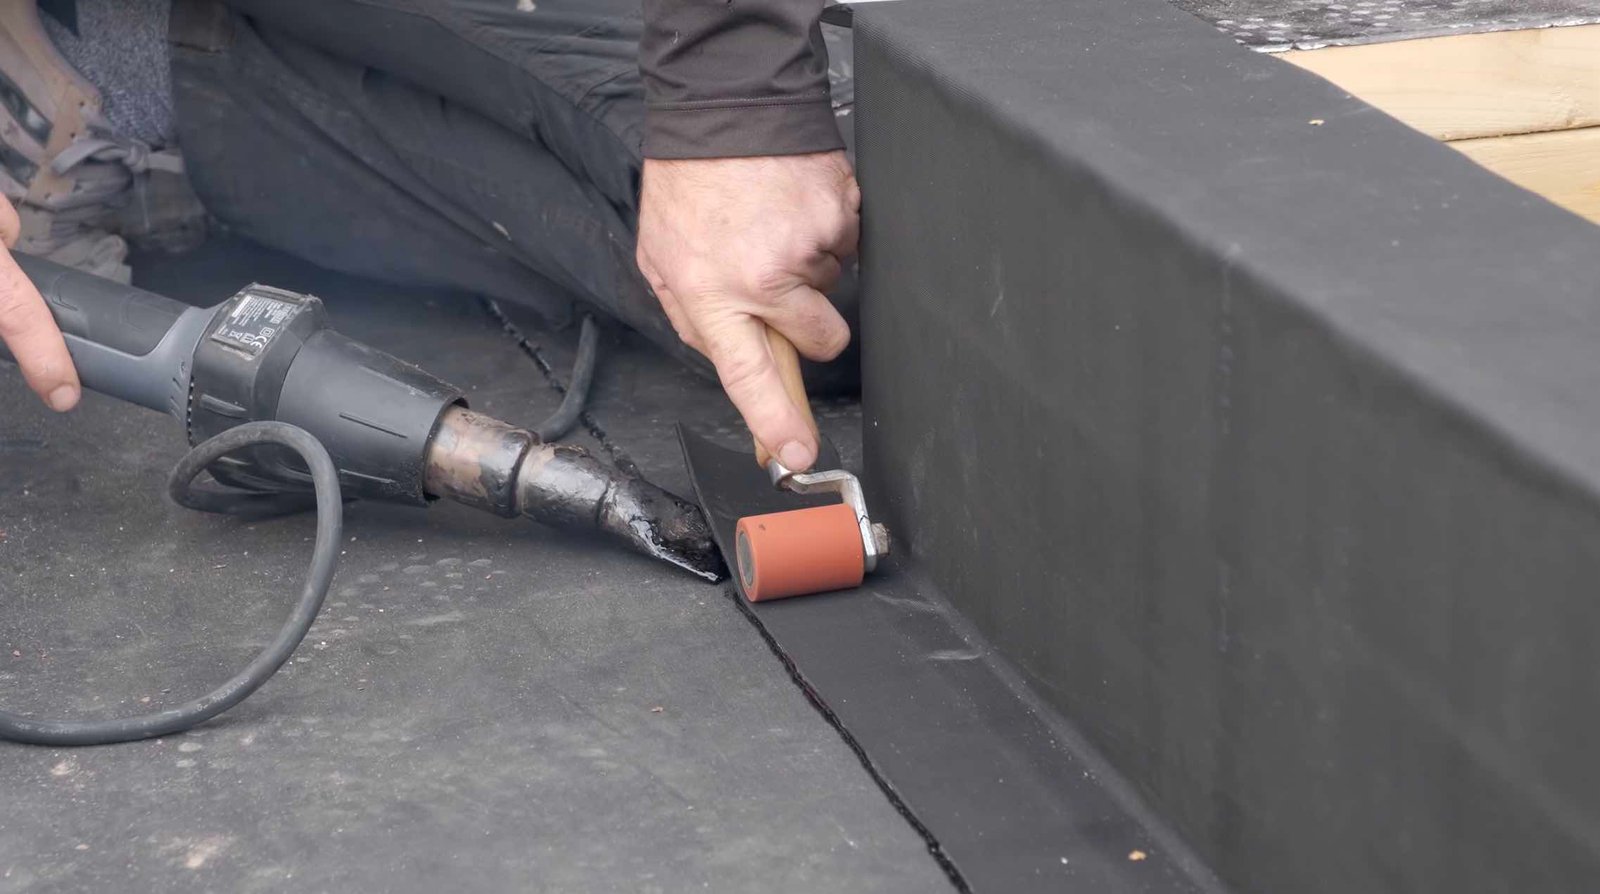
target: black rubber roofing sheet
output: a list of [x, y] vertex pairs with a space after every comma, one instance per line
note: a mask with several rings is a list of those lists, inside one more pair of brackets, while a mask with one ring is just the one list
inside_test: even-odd
[[1248, 51], [1164, 0], [921, 0], [869, 5], [856, 12], [859, 166], [863, 187], [864, 463], [882, 515], [940, 590], [1078, 727], [1227, 882], [1248, 893], [1594, 891], [1600, 875], [1596, 649], [1600, 622], [1600, 228], [1517, 187], [1307, 72]]
[[[1022, 684], [1003, 657], [981, 639], [912, 562], [891, 557], [856, 590], [743, 606], [796, 679], [848, 738], [909, 820], [923, 833], [960, 890], [1004, 892], [1079, 890], [1117, 894], [1199, 894], [1221, 890], [1210, 873], [1141, 803], [1122, 779], [1078, 734]], [[777, 492], [748, 451], [731, 450], [685, 429], [681, 434], [697, 492], [709, 511], [715, 535], [727, 554], [738, 518], [836, 501]], [[839, 468], [838, 453], [825, 443], [816, 468]]]

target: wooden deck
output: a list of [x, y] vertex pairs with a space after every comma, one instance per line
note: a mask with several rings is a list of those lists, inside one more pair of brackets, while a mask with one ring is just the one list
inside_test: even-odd
[[1329, 80], [1415, 128], [1450, 144], [1487, 168], [1573, 212], [1600, 224], [1600, 24], [1461, 35], [1287, 52], [1278, 57]]

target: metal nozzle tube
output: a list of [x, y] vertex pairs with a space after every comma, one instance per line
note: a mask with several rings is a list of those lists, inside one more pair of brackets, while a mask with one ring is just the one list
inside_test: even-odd
[[643, 480], [607, 466], [579, 447], [543, 444], [534, 434], [464, 408], [452, 407], [442, 415], [429, 447], [425, 479], [428, 494], [457, 501], [508, 517], [522, 516], [555, 526], [599, 531], [623, 540], [636, 551], [668, 562], [710, 581], [723, 580], [726, 571], [707, 522], [699, 508]]

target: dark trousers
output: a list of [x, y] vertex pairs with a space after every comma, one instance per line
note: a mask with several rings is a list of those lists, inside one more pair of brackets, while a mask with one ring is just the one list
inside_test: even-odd
[[[197, 191], [211, 213], [245, 235], [329, 267], [391, 281], [460, 289], [531, 307], [553, 324], [568, 322], [575, 307], [591, 307], [639, 331], [674, 355], [705, 369], [704, 361], [680, 343], [634, 265], [644, 97], [635, 57], [641, 27], [638, 0], [231, 0], [179, 0], [174, 13], [174, 88], [179, 137]], [[849, 123], [848, 33], [829, 27], [840, 121]], [[848, 356], [813, 383], [830, 391], [854, 382], [856, 361]], [[854, 324], [854, 286], [834, 299]]]

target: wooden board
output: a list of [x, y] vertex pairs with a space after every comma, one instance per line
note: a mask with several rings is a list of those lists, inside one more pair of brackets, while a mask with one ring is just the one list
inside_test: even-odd
[[1600, 126], [1574, 130], [1456, 141], [1448, 144], [1505, 178], [1595, 222], [1600, 224]]
[[1417, 129], [1444, 140], [1539, 132], [1600, 125], [1600, 24], [1440, 37], [1387, 43], [1286, 52], [1280, 58], [1323, 77]]
[[1284, 53], [1279, 58], [1321, 76], [1411, 126], [1444, 141], [1501, 176], [1595, 222], [1600, 224], [1600, 24], [1442, 37]]

